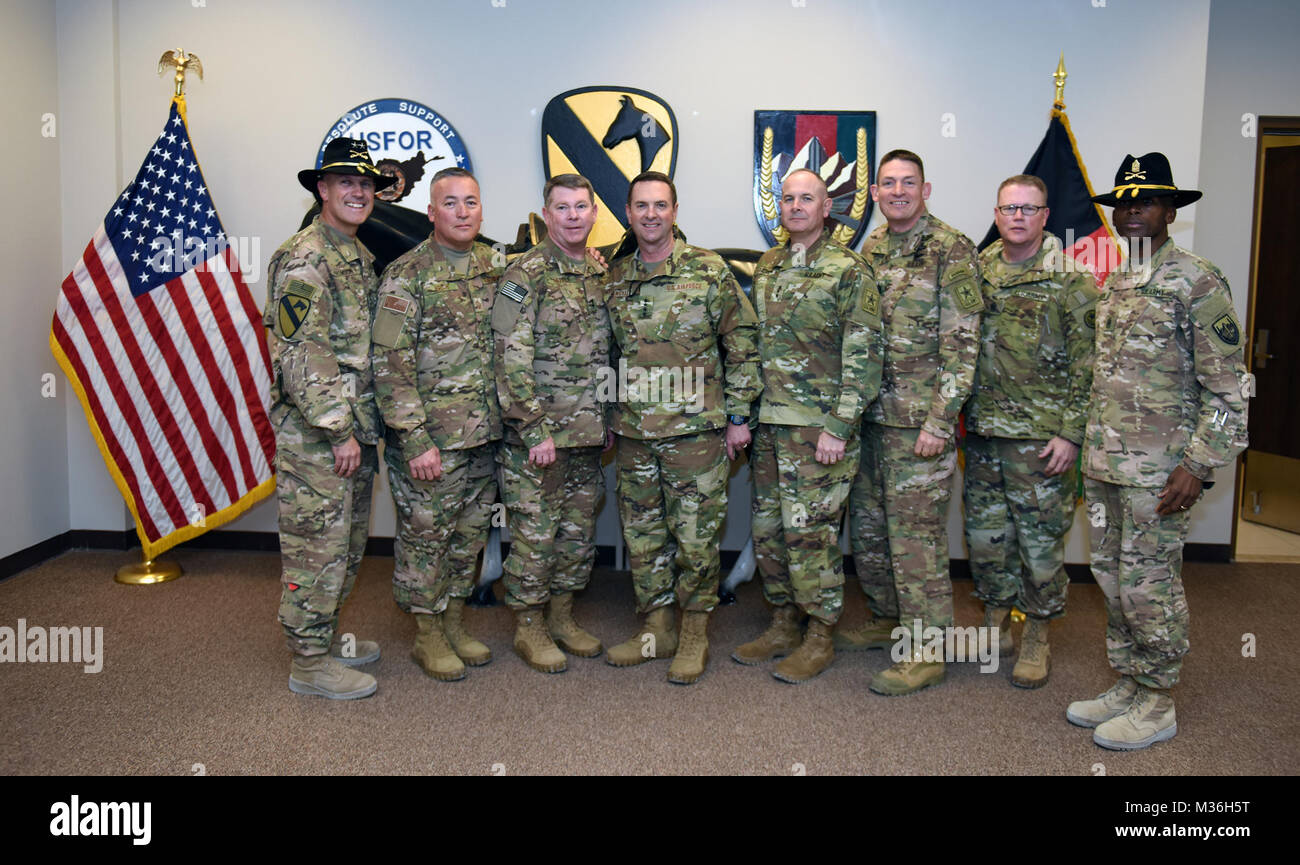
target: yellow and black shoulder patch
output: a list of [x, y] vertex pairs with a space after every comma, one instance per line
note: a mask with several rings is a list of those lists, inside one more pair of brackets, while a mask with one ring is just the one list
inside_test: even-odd
[[1240, 344], [1240, 331], [1234, 316], [1230, 313], [1225, 313], [1213, 322], [1212, 329], [1223, 343], [1234, 348]]
[[1207, 336], [1221, 355], [1228, 355], [1241, 349], [1241, 332], [1230, 297], [1223, 295], [1207, 297], [1194, 309], [1192, 316], [1199, 325], [1207, 331]]
[[277, 331], [280, 337], [286, 339], [292, 339], [298, 332], [311, 310], [313, 303], [311, 299], [296, 294], [286, 290], [279, 303], [277, 320]]

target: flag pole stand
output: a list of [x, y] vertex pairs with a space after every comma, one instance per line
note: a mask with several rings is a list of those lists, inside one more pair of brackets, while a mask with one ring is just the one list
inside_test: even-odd
[[180, 577], [183, 573], [183, 569], [176, 561], [159, 561], [146, 558], [142, 563], [123, 566], [115, 574], [115, 582], [131, 585], [148, 585], [167, 582]]

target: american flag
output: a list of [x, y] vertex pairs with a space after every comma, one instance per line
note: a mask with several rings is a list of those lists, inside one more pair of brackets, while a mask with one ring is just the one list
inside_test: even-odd
[[103, 219], [71, 273], [63, 281], [51, 330], [50, 346], [77, 393], [108, 468], [134, 516], [146, 559], [236, 517], [273, 490], [274, 435], [268, 419], [270, 360], [260, 316], [220, 222], [191, 146], [181, 97], [174, 100], [166, 124], [139, 171]]

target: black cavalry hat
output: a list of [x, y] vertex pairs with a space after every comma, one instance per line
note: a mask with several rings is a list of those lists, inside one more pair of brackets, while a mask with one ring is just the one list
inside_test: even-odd
[[317, 183], [323, 174], [339, 174], [371, 177], [374, 181], [375, 191], [383, 190], [397, 181], [396, 177], [383, 174], [372, 162], [367, 146], [363, 140], [339, 137], [329, 142], [325, 148], [320, 169], [308, 169], [298, 172], [299, 183], [315, 196], [317, 192]]
[[1091, 202], [1112, 206], [1119, 204], [1123, 200], [1138, 200], [1159, 197], [1170, 197], [1175, 208], [1190, 204], [1202, 197], [1202, 192], [1194, 190], [1179, 190], [1173, 183], [1172, 172], [1168, 159], [1163, 153], [1153, 152], [1138, 158], [1128, 154], [1115, 174], [1115, 186], [1111, 192], [1093, 196]]

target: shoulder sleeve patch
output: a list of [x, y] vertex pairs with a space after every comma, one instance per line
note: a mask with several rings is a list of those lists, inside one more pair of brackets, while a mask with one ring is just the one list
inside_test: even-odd
[[501, 283], [498, 289], [498, 293], [515, 303], [520, 304], [524, 303], [528, 293], [528, 289], [512, 281], [508, 280]]
[[410, 300], [387, 294], [382, 300], [376, 315], [372, 331], [372, 343], [385, 348], [394, 348], [398, 343], [413, 304]]
[[1198, 326], [1205, 330], [1211, 341], [1221, 355], [1228, 355], [1240, 349], [1241, 341], [1241, 331], [1230, 299], [1221, 293], [1208, 298], [1193, 309], [1192, 316]]
[[964, 313], [972, 313], [981, 311], [984, 305], [981, 293], [972, 280], [965, 279], [953, 285], [951, 289], [958, 306]]
[[301, 280], [289, 280], [284, 287], [282, 295], [291, 295], [305, 298], [310, 301], [314, 301], [318, 298], [321, 291], [321, 287], [317, 285], [313, 285]]
[[864, 281], [862, 293], [863, 299], [863, 309], [870, 315], [874, 317], [879, 317], [880, 313], [880, 296], [876, 285], [872, 282]]

